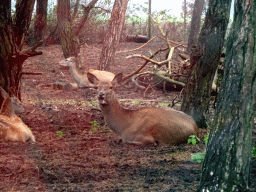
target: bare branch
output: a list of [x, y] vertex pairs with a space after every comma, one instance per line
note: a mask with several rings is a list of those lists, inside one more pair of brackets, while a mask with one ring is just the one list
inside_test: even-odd
[[83, 16], [80, 21], [78, 25], [77, 26], [76, 30], [74, 34], [76, 35], [74, 36], [78, 36], [78, 35], [83, 27], [88, 18], [89, 14], [91, 10], [97, 2], [99, 0], [93, 0], [87, 5], [88, 6], [84, 8], [84, 12]]
[[75, 7], [74, 5], [74, 10], [73, 14], [71, 18], [72, 18], [72, 21], [76, 18], [78, 10], [78, 8], [80, 0], [76, 0]]

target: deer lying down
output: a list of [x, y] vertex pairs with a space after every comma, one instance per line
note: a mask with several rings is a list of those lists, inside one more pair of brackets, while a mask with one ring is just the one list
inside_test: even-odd
[[[19, 141], [24, 142], [28, 141], [31, 142], [35, 142], [35, 138], [30, 129], [23, 122], [20, 117], [18, 117], [15, 113], [14, 106], [16, 106], [17, 108], [18, 103], [13, 103], [14, 101], [12, 97], [8, 97], [10, 96], [1, 88], [0, 90], [1, 92], [1, 96], [5, 99], [2, 104], [0, 114], [0, 138], [2, 138], [6, 141]], [[25, 109], [22, 106], [23, 110]]]
[[[77, 67], [77, 58], [73, 57], [72, 57], [67, 58], [67, 59], [60, 62], [60, 65], [64, 66], [68, 66], [69, 68], [69, 70], [72, 76], [80, 88], [83, 87], [88, 87], [93, 86], [88, 80], [87, 76], [87, 72], [83, 73], [80, 73]], [[93, 74], [99, 79], [104, 81], [105, 80], [114, 80], [112, 79], [116, 76], [114, 74], [110, 72], [97, 70], [91, 69], [90, 68], [88, 72], [89, 72]]]
[[120, 105], [115, 94], [114, 90], [115, 86], [121, 82], [122, 78], [122, 74], [117, 74], [112, 81], [102, 81], [98, 79], [94, 74], [88, 73], [88, 79], [92, 84], [97, 85], [98, 89], [98, 102], [108, 127], [121, 136], [123, 142], [135, 144], [154, 144], [160, 142], [160, 143], [172, 145], [183, 142], [186, 142], [190, 135], [198, 135], [198, 128], [195, 122], [192, 117], [180, 111], [175, 110], [171, 108], [143, 108], [136, 110], [131, 110], [123, 109]]

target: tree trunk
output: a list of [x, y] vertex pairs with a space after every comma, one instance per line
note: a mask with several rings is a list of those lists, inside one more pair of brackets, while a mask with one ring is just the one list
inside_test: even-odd
[[199, 127], [206, 127], [206, 113], [207, 115], [210, 100], [213, 80], [215, 72], [218, 66], [219, 60], [221, 55], [221, 51], [223, 47], [225, 35], [229, 19], [230, 12], [231, 0], [210, 0], [208, 10], [206, 16], [205, 22], [200, 33], [197, 46], [191, 53], [191, 64], [192, 68], [187, 80], [186, 86], [185, 86], [183, 94], [183, 100], [181, 110], [190, 115], [194, 118], [197, 123]]
[[220, 191], [231, 192], [249, 191], [249, 183], [252, 143], [252, 128], [254, 127], [256, 83], [255, 75], [256, 73], [256, 59], [255, 55], [256, 25], [255, 21], [256, 15], [256, 1], [236, 0], [235, 7], [234, 20], [231, 29], [227, 44], [226, 56], [223, 80], [217, 102], [216, 112], [211, 130], [209, 141], [205, 158], [203, 165], [200, 185], [198, 191]]
[[66, 58], [73, 56], [77, 57], [79, 53], [80, 49], [79, 43], [79, 39], [78, 37], [74, 35], [72, 28], [72, 22], [70, 12], [70, 0], [58, 0], [57, 7], [57, 17], [58, 27], [60, 35], [61, 40], [61, 44], [64, 56]]
[[22, 72], [22, 68], [23, 62], [30, 56], [27, 54], [23, 54], [21, 51], [25, 36], [29, 26], [31, 18], [34, 5], [34, 0], [16, 0], [16, 11], [14, 15], [12, 21], [11, 14], [11, 0], [0, 1], [0, 48], [0, 82], [3, 87], [7, 92], [20, 97], [20, 89], [19, 85]]
[[[41, 40], [43, 40], [44, 41], [45, 30], [47, 25], [47, 10], [48, 0], [37, 0], [36, 14], [34, 26], [34, 41], [32, 45], [33, 45]], [[44, 43], [45, 46], [45, 41]]]
[[109, 70], [114, 61], [116, 49], [119, 42], [123, 27], [125, 19], [125, 15], [127, 7], [128, 1], [130, 0], [115, 0], [114, 6], [112, 12], [110, 20], [108, 24], [108, 28], [105, 36], [103, 42], [103, 47], [102, 49], [98, 68], [101, 70]]
[[[92, 0], [84, 10], [83, 16], [77, 26], [73, 26], [73, 20], [76, 15], [76, 11], [74, 12], [73, 17], [71, 16], [70, 11], [70, 0], [58, 0], [57, 11], [58, 28], [60, 33], [61, 43], [62, 48], [64, 57], [67, 58], [73, 56], [77, 57], [80, 51], [80, 45], [79, 38], [78, 36], [81, 30], [88, 18], [90, 11], [94, 6], [98, 0]], [[78, 6], [79, 1], [78, 0], [76, 6]]]
[[191, 47], [197, 44], [197, 39], [200, 28], [201, 20], [201, 16], [203, 11], [204, 5], [204, 0], [195, 0], [193, 11], [193, 15], [190, 28], [190, 32], [188, 42], [187, 52], [191, 53]]

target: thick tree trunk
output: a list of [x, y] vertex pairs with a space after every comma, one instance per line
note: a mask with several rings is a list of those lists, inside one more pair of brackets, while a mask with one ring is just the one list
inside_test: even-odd
[[205, 22], [200, 33], [197, 46], [191, 53], [191, 63], [192, 67], [190, 75], [188, 76], [186, 85], [183, 94], [183, 100], [181, 110], [190, 115], [194, 118], [197, 123], [199, 127], [206, 127], [206, 115], [208, 111], [209, 102], [211, 96], [212, 84], [215, 72], [218, 66], [219, 60], [221, 55], [221, 51], [223, 47], [225, 34], [229, 20], [231, 0], [210, 0], [208, 10], [206, 16]]
[[[47, 24], [47, 10], [48, 0], [37, 0], [36, 14], [34, 26], [34, 41], [33, 45], [41, 40], [43, 40], [44, 42], [43, 36], [45, 35], [45, 31]], [[44, 43], [45, 45], [45, 42]]]
[[99, 69], [102, 70], [109, 70], [114, 61], [116, 49], [119, 42], [123, 27], [125, 19], [125, 15], [127, 7], [128, 1], [130, 0], [115, 0], [114, 6], [112, 12], [110, 20], [108, 24], [108, 28], [105, 36], [103, 42], [103, 47], [101, 53], [99, 64]]
[[0, 82], [1, 84], [7, 92], [20, 97], [20, 89], [19, 85], [22, 72], [22, 67], [23, 63], [30, 55], [20, 53], [21, 51], [25, 35], [29, 26], [34, 5], [34, 0], [17, 0], [16, 5], [16, 11], [12, 21], [11, 14], [11, 1], [0, 1], [0, 47]]
[[201, 16], [203, 11], [204, 5], [204, 0], [195, 0], [193, 11], [193, 14], [191, 23], [189, 36], [188, 43], [187, 52], [191, 53], [191, 47], [197, 44], [197, 38], [199, 33], [201, 21]]
[[256, 91], [256, 59], [255, 54], [256, 26], [255, 22], [256, 14], [256, 1], [236, 0], [235, 7], [234, 19], [227, 45], [226, 56], [223, 80], [217, 102], [216, 112], [211, 130], [208, 146], [202, 170], [201, 182], [198, 191], [219, 191], [232, 192], [249, 191], [249, 182], [252, 142], [252, 129], [254, 125], [254, 111]]

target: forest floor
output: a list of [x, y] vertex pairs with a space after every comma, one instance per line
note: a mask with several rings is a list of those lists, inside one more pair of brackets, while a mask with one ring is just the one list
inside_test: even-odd
[[[59, 89], [52, 85], [56, 82], [74, 82], [67, 68], [59, 66], [59, 61], [64, 59], [60, 45], [49, 45], [51, 46], [37, 48], [44, 54], [27, 59], [24, 64], [23, 71], [28, 72], [39, 73], [39, 75], [24, 74], [21, 81], [22, 102], [26, 111], [22, 116], [23, 121], [30, 127], [36, 138], [36, 144], [8, 142], [0, 141], [0, 191], [19, 191], [23, 192], [32, 191], [107, 191], [161, 191], [190, 192], [195, 191], [199, 183], [202, 164], [191, 162], [191, 154], [201, 152], [205, 149], [204, 139], [207, 131], [200, 129], [200, 141], [197, 145], [183, 144], [172, 146], [158, 145], [141, 146], [125, 144], [121, 141], [119, 136], [106, 127], [103, 117], [98, 109], [95, 89], [79, 89], [71, 91]], [[180, 98], [180, 92], [173, 90], [165, 92], [161, 89], [153, 88], [145, 91], [133, 87], [118, 87], [116, 92], [124, 108], [134, 109], [146, 106], [167, 106], [176, 97]], [[147, 56], [161, 46], [152, 44], [137, 51], [121, 53], [117, 54], [116, 59], [111, 71], [116, 74], [122, 71], [126, 76], [145, 62], [141, 59], [126, 59], [125, 57], [132, 54], [143, 54]], [[97, 68], [99, 59], [101, 45], [96, 44], [91, 47], [85, 46], [81, 47], [82, 69]], [[256, 161], [252, 160], [251, 191], [256, 191]], [[141, 45], [134, 43], [120, 43], [119, 50], [129, 50]], [[178, 58], [174, 58], [176, 63], [180, 62]], [[146, 69], [150, 70], [153, 66], [147, 66]], [[174, 107], [179, 110], [179, 104]]]

